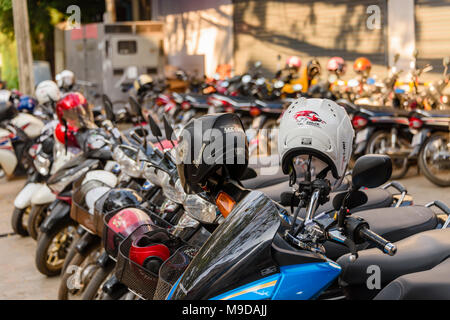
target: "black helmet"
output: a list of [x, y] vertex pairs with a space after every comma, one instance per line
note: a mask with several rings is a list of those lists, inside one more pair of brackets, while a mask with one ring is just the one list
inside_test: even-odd
[[9, 120], [13, 118], [17, 115], [18, 112], [14, 105], [10, 102], [8, 101], [6, 102], [0, 102], [0, 121]]
[[313, 78], [321, 73], [321, 66], [319, 62], [315, 57], [314, 59], [310, 60], [307, 65], [307, 71], [308, 77], [309, 79], [313, 79]]
[[95, 210], [100, 212], [104, 214], [108, 213], [114, 210], [131, 206], [137, 206], [141, 204], [143, 200], [142, 198], [135, 190], [127, 188], [117, 188], [109, 191], [98, 200], [95, 204]]
[[[177, 168], [181, 183], [186, 193], [200, 193], [208, 190], [219, 181], [227, 179], [239, 180], [245, 171], [248, 165], [248, 143], [244, 128], [240, 119], [236, 114], [228, 113], [216, 114], [206, 115], [190, 121], [181, 132], [179, 142], [176, 148], [177, 160]], [[215, 180], [215, 183], [209, 184], [207, 182]]]

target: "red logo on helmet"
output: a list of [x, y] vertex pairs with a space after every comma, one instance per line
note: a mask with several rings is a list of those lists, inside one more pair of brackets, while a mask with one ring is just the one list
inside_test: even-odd
[[298, 121], [302, 120], [298, 118], [305, 118], [311, 121], [316, 122], [323, 123], [327, 123], [321, 119], [317, 113], [313, 111], [304, 110], [302, 111], [298, 111], [294, 116], [297, 121]]

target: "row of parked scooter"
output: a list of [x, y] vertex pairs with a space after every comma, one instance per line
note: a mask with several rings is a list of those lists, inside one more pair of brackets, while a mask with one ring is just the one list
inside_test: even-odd
[[[290, 72], [280, 81], [281, 73], [272, 81], [268, 81], [262, 76], [259, 63], [246, 74], [222, 80], [218, 79], [203, 83], [203, 86], [192, 88], [188, 93], [168, 92], [161, 83], [146, 75], [139, 77], [139, 85], [136, 89], [138, 102], [156, 115], [156, 120], [161, 123], [163, 115], [167, 115], [173, 126], [182, 127], [193, 118], [209, 113], [226, 112], [238, 114], [247, 130], [250, 143], [250, 155], [256, 156], [276, 154], [278, 140], [277, 137], [280, 121], [287, 106], [299, 97], [316, 98], [329, 98], [346, 108], [356, 132], [352, 162], [364, 154], [388, 154], [393, 162], [393, 179], [400, 179], [406, 175], [411, 166], [417, 165], [418, 169], [434, 184], [444, 187], [450, 186], [450, 109], [446, 104], [438, 101], [449, 101], [444, 89], [448, 82], [448, 75], [447, 71], [450, 60], [444, 59], [445, 71], [441, 80], [427, 85], [424, 92], [419, 91], [418, 79], [429, 67], [413, 69], [414, 82], [408, 85], [413, 92], [408, 92], [398, 84], [399, 71], [392, 67], [387, 78], [378, 85], [370, 78], [371, 63], [365, 58], [356, 59], [353, 70], [361, 77], [356, 87], [349, 82], [339, 81], [335, 85], [314, 81], [320, 73], [320, 64], [311, 62], [305, 67], [305, 81], [298, 80], [293, 75], [299, 66], [297, 57], [289, 57], [286, 69]], [[330, 60], [327, 70], [334, 78], [342, 76], [346, 65], [342, 58], [335, 57]], [[359, 95], [349, 95], [357, 87]], [[295, 81], [305, 82], [304, 87]], [[336, 87], [344, 87], [337, 91]], [[375, 98], [381, 95], [383, 99]]]
[[[401, 299], [422, 298], [449, 299], [450, 285], [447, 277], [450, 266], [449, 208], [441, 201], [436, 200], [424, 206], [416, 206], [405, 188], [398, 182], [385, 183], [391, 178], [392, 160], [384, 155], [366, 155], [357, 159], [351, 173], [345, 172], [352, 153], [354, 132], [351, 120], [344, 108], [327, 99], [295, 99], [283, 114], [278, 135], [278, 161], [272, 170], [257, 163], [249, 165], [249, 142], [241, 117], [235, 112], [206, 114], [190, 120], [182, 127], [175, 127], [169, 113], [155, 119], [157, 115], [131, 96], [128, 110], [136, 121], [131, 129], [118, 131], [112, 102], [103, 95], [103, 113], [94, 116], [88, 102], [80, 93], [70, 92], [61, 97], [54, 82], [44, 82], [36, 88], [39, 107], [51, 110], [52, 117], [32, 120], [28, 125], [17, 125], [17, 106], [11, 97], [1, 104], [1, 118], [9, 134], [4, 149], [17, 158], [16, 167], [22, 167], [29, 175], [26, 185], [17, 197], [12, 221], [15, 232], [24, 236], [29, 234], [38, 240], [35, 256], [37, 270], [48, 276], [62, 275], [58, 299], [359, 299]], [[375, 286], [368, 285], [368, 266], [379, 266], [380, 277]], [[33, 126], [39, 134], [33, 136], [28, 129]]]

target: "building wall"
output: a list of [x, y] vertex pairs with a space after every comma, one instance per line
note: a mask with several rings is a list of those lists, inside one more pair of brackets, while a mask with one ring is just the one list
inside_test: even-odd
[[166, 54], [169, 58], [169, 63], [177, 64], [189, 64], [193, 63], [190, 58], [182, 59], [188, 55], [194, 55], [200, 58], [204, 57], [204, 70], [207, 75], [212, 75], [215, 71], [218, 64], [233, 63], [233, 39], [232, 35], [233, 27], [233, 6], [230, 0], [197, 0], [193, 1], [183, 0], [155, 0], [152, 7], [153, 15], [153, 19], [157, 19], [164, 22], [165, 34], [164, 45]]
[[[268, 71], [272, 73], [284, 64], [287, 57], [293, 55], [301, 56], [304, 65], [312, 57], [317, 57], [323, 67], [328, 60], [331, 56], [341, 56], [348, 61], [350, 69], [353, 61], [360, 56], [367, 56], [375, 66], [375, 71], [385, 70], [387, 46], [385, 31], [386, 11], [386, 0], [347, 0], [325, 1], [301, 0], [296, 1], [282, 0], [235, 0], [234, 27], [234, 37], [236, 72], [243, 72], [247, 67], [246, 62], [260, 60]], [[379, 28], [368, 28], [369, 15], [366, 10], [372, 5], [378, 6], [380, 15], [379, 20]]]

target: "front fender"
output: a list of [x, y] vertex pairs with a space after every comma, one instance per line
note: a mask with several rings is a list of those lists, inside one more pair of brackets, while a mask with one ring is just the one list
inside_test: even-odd
[[56, 205], [55, 203], [49, 215], [43, 222], [40, 227], [40, 231], [44, 233], [48, 233], [53, 230], [62, 226], [71, 220], [70, 215], [70, 208], [71, 208], [69, 204], [61, 200], [56, 200]]
[[41, 183], [39, 188], [38, 188], [34, 194], [31, 199], [31, 204], [34, 205], [42, 205], [51, 203], [56, 200], [56, 195], [51, 192], [51, 191], [45, 183]]
[[29, 206], [31, 205], [31, 200], [34, 194], [40, 189], [41, 185], [42, 184], [36, 183], [29, 183], [24, 186], [24, 187], [19, 193], [16, 197], [14, 201], [14, 206], [19, 209], [24, 209]]

